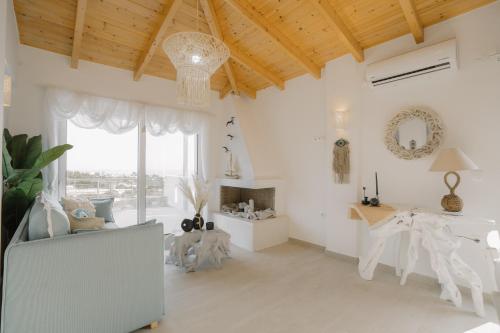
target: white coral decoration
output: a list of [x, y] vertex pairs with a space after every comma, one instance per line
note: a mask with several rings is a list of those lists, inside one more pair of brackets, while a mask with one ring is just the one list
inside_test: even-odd
[[192, 205], [196, 213], [196, 214], [200, 214], [201, 210], [205, 207], [208, 202], [209, 198], [210, 190], [210, 184], [202, 178], [197, 176], [192, 176], [193, 189], [188, 180], [184, 178], [180, 180], [178, 186], [179, 188], [186, 198]]

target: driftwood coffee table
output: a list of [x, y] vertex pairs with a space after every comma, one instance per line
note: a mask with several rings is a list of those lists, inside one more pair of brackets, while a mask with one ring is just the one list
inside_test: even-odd
[[193, 230], [195, 231], [168, 235], [165, 238], [166, 247], [169, 249], [169, 253], [166, 257], [166, 263], [170, 264], [174, 264], [182, 268], [187, 272], [196, 271], [203, 263], [209, 263], [218, 267], [222, 267], [222, 260], [229, 257], [230, 249], [230, 235], [222, 230], [213, 230], [207, 231]]

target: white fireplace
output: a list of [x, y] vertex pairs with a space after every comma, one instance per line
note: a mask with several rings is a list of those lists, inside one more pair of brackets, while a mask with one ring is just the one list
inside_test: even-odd
[[[256, 251], [283, 243], [288, 241], [288, 218], [284, 214], [285, 199], [284, 194], [284, 181], [274, 179], [249, 181], [232, 179], [218, 179], [218, 211], [213, 213], [217, 227], [223, 229], [231, 235], [231, 242], [235, 245], [251, 251]], [[268, 217], [272, 211], [272, 217]]]

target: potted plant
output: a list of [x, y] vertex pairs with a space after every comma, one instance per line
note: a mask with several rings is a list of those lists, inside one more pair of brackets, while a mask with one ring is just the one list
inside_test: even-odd
[[191, 186], [188, 180], [184, 178], [180, 180], [179, 184], [179, 188], [186, 198], [191, 204], [195, 211], [195, 216], [193, 219], [194, 229], [202, 230], [204, 223], [203, 216], [202, 218], [201, 214], [202, 209], [207, 205], [209, 197], [209, 190], [210, 186], [208, 182], [204, 181], [201, 177], [193, 176], [192, 181], [193, 185]]
[[7, 129], [4, 129], [3, 138], [3, 148], [2, 152], [3, 160], [2, 166], [3, 176], [2, 221], [2, 238], [7, 244], [18, 226], [27, 210], [40, 192], [43, 190], [43, 184], [41, 170], [60, 157], [73, 146], [66, 144], [57, 146], [42, 152], [42, 139], [40, 135], [29, 138], [26, 134], [12, 136]]

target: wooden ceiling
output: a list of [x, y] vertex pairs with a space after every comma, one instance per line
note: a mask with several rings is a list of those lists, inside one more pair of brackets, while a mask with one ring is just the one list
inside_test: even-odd
[[162, 41], [174, 32], [199, 30], [223, 39], [231, 51], [231, 59], [216, 72], [211, 81], [212, 89], [220, 91], [221, 98], [231, 92], [255, 98], [257, 91], [272, 85], [284, 90], [286, 80], [308, 73], [318, 78], [326, 62], [350, 52], [360, 62], [365, 58], [362, 50], [412, 32], [416, 43], [424, 41], [423, 28], [495, 1], [491, 0], [198, 0], [150, 0], [14, 0], [21, 43], [69, 56], [71, 66], [77, 69], [79, 58], [132, 71], [131, 79], [140, 80], [144, 74], [175, 80], [175, 69], [161, 48]]

